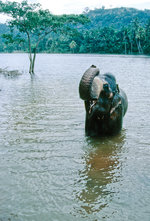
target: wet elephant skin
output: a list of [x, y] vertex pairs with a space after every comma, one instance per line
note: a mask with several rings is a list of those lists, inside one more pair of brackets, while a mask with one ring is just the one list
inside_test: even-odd
[[118, 83], [117, 85], [115, 76], [110, 73], [108, 73], [101, 75], [99, 73], [99, 69], [96, 68], [96, 66], [91, 66], [84, 74], [80, 82], [79, 89], [79, 93], [82, 100], [83, 98], [85, 105], [86, 115], [85, 126], [86, 136], [95, 136], [112, 135], [116, 134], [121, 130], [124, 116], [127, 110], [128, 104], [127, 96], [123, 90], [119, 88]]

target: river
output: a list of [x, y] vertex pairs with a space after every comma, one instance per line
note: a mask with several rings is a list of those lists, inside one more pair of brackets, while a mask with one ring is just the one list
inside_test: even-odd
[[[0, 68], [6, 68], [10, 70], [19, 70], [23, 75], [13, 78], [0, 75], [0, 170], [0, 221], [97, 221], [105, 220], [110, 221], [150, 221], [150, 216], [150, 115], [149, 111], [150, 105], [150, 57], [146, 56], [110, 55], [84, 55], [38, 54], [35, 69], [36, 76], [33, 80], [28, 73], [29, 62], [27, 54], [0, 54]], [[85, 113], [83, 101], [79, 98], [78, 89], [79, 82], [84, 71], [92, 64], [98, 66], [102, 73], [111, 72], [115, 75], [119, 85], [127, 93], [129, 105], [127, 113], [124, 119], [122, 132], [116, 136], [93, 139], [85, 136], [84, 128], [85, 120]]]

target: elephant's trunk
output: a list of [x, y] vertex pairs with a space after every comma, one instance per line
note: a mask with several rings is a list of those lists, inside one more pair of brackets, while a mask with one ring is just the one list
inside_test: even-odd
[[86, 101], [86, 100], [90, 100], [93, 99], [97, 100], [99, 96], [103, 86], [103, 81], [98, 77], [99, 73], [99, 69], [95, 67], [97, 66], [92, 65], [89, 69], [87, 69], [85, 73], [83, 75], [80, 82], [79, 86], [79, 90], [80, 98]]

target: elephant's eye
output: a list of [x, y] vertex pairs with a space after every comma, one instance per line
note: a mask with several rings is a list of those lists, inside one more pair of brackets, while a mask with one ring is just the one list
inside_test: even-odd
[[104, 84], [103, 87], [104, 91], [108, 92], [107, 91], [109, 90], [109, 88], [108, 84]]

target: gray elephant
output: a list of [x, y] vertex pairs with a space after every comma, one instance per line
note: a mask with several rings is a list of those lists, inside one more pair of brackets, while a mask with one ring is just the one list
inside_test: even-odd
[[115, 76], [110, 73], [105, 73], [107, 74], [100, 75], [99, 70], [96, 66], [92, 65], [83, 75], [80, 82], [79, 86], [79, 90], [80, 98], [84, 100], [86, 113], [85, 131], [87, 136], [95, 136], [112, 135], [116, 134], [121, 130], [122, 126], [123, 118], [127, 110], [128, 104], [127, 96], [124, 91], [120, 88], [116, 82]]

